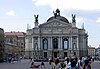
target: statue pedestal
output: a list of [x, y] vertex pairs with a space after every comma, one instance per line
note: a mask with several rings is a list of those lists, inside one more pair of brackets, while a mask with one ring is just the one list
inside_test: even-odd
[[75, 58], [74, 52], [72, 50], [71, 53], [71, 58]]

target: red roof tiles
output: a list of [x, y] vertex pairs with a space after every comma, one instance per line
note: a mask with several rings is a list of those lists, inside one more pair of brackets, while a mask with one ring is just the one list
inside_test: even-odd
[[5, 35], [13, 35], [20, 36], [24, 36], [26, 34], [23, 32], [5, 32]]

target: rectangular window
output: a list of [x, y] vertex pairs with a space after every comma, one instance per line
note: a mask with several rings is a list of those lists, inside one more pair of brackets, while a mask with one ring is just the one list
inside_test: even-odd
[[64, 49], [67, 49], [68, 47], [68, 41], [64, 41]]
[[43, 39], [43, 49], [48, 49], [48, 43], [47, 39]]
[[44, 44], [44, 49], [48, 49], [47, 46], [47, 44]]

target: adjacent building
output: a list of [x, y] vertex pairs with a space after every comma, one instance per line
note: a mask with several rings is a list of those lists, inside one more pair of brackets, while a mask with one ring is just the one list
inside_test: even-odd
[[88, 55], [91, 56], [95, 56], [95, 47], [88, 47]]
[[55, 12], [53, 12], [54, 15], [49, 18], [45, 23], [39, 24], [38, 19], [38, 15], [34, 15], [35, 17], [35, 21], [34, 23], [35, 27], [31, 29], [27, 29], [25, 40], [25, 52], [26, 57], [34, 57], [34, 59], [40, 59], [42, 57], [47, 58], [51, 56], [53, 58], [62, 57], [60, 58], [69, 57], [78, 56], [76, 57], [83, 56], [87, 56], [88, 54], [88, 34], [87, 34], [85, 29], [83, 28], [85, 27], [81, 28], [76, 27], [76, 22], [77, 24], [75, 17], [76, 19], [76, 15], [73, 15], [72, 13], [72, 22], [68, 22], [70, 21], [66, 18], [67, 17], [61, 16], [59, 8], [58, 10], [57, 8]]
[[99, 46], [96, 50], [96, 54], [100, 59], [100, 48]]
[[4, 31], [1, 27], [0, 30], [0, 62], [4, 57]]
[[5, 32], [5, 55], [9, 57], [10, 56], [24, 56], [25, 52], [25, 33], [23, 32]]

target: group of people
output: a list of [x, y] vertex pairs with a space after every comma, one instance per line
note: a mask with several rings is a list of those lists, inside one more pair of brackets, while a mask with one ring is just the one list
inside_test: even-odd
[[41, 65], [41, 69], [43, 66], [45, 69], [45, 64], [43, 59], [41, 59], [41, 64], [34, 64], [34, 59], [32, 57], [31, 62], [31, 67], [29, 68], [39, 68]]
[[19, 57], [8, 57], [7, 60], [7, 62], [12, 63], [14, 63], [14, 61], [20, 61], [21, 63], [21, 58]]
[[52, 64], [52, 69], [91, 69], [91, 60], [90, 59], [92, 58], [88, 58], [90, 57], [83, 59], [85, 58], [79, 57], [81, 58], [75, 58], [77, 57], [73, 58], [66, 58], [63, 60], [58, 59], [60, 58], [56, 58], [54, 62]]
[[[48, 60], [49, 60], [49, 63], [52, 67], [52, 69], [91, 69], [91, 62], [95, 60], [91, 60], [93, 59], [91, 57], [83, 58], [85, 57], [76, 58], [78, 57], [70, 58], [66, 57], [65, 59], [61, 59], [57, 58], [52, 62], [50, 57]], [[34, 59], [31, 59], [31, 68], [39, 68], [41, 65], [41, 69], [43, 66], [45, 69], [45, 64], [43, 59], [41, 59], [41, 64], [34, 64]]]

